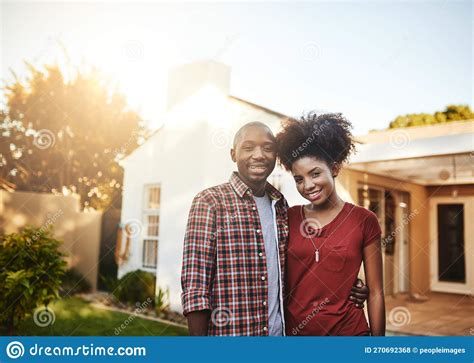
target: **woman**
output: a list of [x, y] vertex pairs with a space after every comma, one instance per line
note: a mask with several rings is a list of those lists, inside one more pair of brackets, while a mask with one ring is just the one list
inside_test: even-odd
[[[289, 230], [285, 315], [286, 316], [286, 335], [385, 335], [385, 308], [383, 292], [381, 245], [380, 240], [381, 230], [375, 214], [363, 208], [342, 200], [336, 190], [335, 179], [354, 148], [351, 132], [352, 124], [340, 114], [321, 114], [311, 113], [299, 120], [289, 120], [277, 137], [280, 161], [286, 169], [292, 173], [298, 192], [310, 203], [293, 207], [288, 210]], [[366, 282], [370, 292], [368, 302], [369, 326], [362, 309], [358, 309], [353, 302], [346, 299], [357, 276], [363, 260]]]

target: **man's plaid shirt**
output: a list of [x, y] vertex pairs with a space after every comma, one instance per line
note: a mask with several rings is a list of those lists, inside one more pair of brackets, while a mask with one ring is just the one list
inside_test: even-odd
[[[268, 335], [268, 307], [267, 300], [268, 292], [266, 260], [263, 234], [257, 207], [249, 187], [239, 178], [237, 173], [233, 173], [229, 182], [202, 191], [194, 199], [190, 212], [184, 242], [183, 262], [181, 279], [182, 285], [182, 302], [184, 314], [195, 311], [208, 309], [212, 312], [208, 330], [208, 335]], [[265, 189], [273, 202], [278, 238], [281, 285], [280, 293], [283, 294], [283, 286], [285, 266], [285, 256], [288, 236], [287, 213], [288, 205], [282, 194], [267, 182]], [[283, 315], [283, 305], [281, 311]]]

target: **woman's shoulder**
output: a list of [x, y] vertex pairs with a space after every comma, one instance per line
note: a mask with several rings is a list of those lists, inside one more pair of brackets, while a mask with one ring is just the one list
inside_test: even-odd
[[378, 219], [376, 214], [370, 210], [362, 206], [356, 205], [353, 204], [348, 202], [348, 204], [347, 202], [349, 212], [353, 217], [359, 221], [364, 223], [371, 222], [378, 222]]
[[301, 212], [302, 205], [294, 205], [288, 209], [288, 215], [290, 216], [299, 215]]
[[353, 204], [347, 201], [347, 205], [348, 213], [359, 220], [378, 220], [376, 214], [370, 210], [366, 208], [359, 205]]
[[379, 239], [382, 231], [376, 214], [370, 210], [367, 209], [361, 206], [352, 205], [353, 216], [353, 220], [359, 227], [364, 237], [364, 247]]

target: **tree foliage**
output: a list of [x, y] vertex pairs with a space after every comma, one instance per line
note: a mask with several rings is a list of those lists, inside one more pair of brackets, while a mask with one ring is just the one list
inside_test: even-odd
[[123, 171], [118, 162], [122, 157], [135, 149], [147, 136], [147, 131], [139, 114], [128, 106], [124, 96], [111, 86], [110, 82], [96, 69], [75, 69], [68, 74], [56, 65], [48, 65], [41, 69], [28, 63], [28, 75], [23, 81], [16, 77], [3, 88], [7, 106], [0, 112], [0, 133], [2, 140], [0, 147], [0, 187], [12, 190], [39, 192], [74, 192], [80, 195], [83, 206], [104, 209], [112, 205], [120, 208]]
[[474, 119], [474, 114], [471, 110], [470, 106], [466, 105], [448, 105], [444, 111], [436, 112], [433, 114], [424, 113], [416, 114], [410, 114], [399, 116], [393, 121], [390, 123], [389, 128], [396, 128], [416, 126], [430, 125], [449, 122], [463, 120], [469, 120]]
[[17, 323], [35, 310], [38, 306], [43, 305], [47, 306], [50, 302], [58, 298], [61, 281], [66, 269], [66, 263], [63, 258], [64, 254], [59, 251], [61, 242], [51, 237], [51, 230], [46, 228], [38, 228], [26, 227], [22, 232], [9, 234], [1, 237], [0, 242], [0, 322], [5, 323], [8, 328], [8, 332], [11, 336]]

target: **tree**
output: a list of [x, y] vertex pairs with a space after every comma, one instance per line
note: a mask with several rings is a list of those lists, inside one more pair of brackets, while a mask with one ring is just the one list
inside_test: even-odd
[[419, 113], [421, 114], [409, 114], [402, 116], [398, 116], [395, 120], [390, 123], [389, 128], [396, 128], [416, 126], [429, 125], [449, 122], [461, 120], [469, 120], [474, 119], [474, 114], [468, 105], [450, 105], [446, 107], [445, 111], [437, 112], [433, 114]]
[[123, 171], [117, 162], [125, 155], [131, 152], [146, 139], [148, 132], [139, 114], [128, 107], [125, 97], [111, 86], [110, 82], [96, 69], [82, 69], [76, 68], [68, 74], [56, 65], [48, 65], [41, 69], [28, 63], [28, 76], [22, 81], [14, 73], [14, 79], [3, 88], [6, 98], [6, 108], [0, 112], [0, 131], [2, 139], [0, 147], [0, 187], [5, 189], [38, 192], [50, 192], [79, 193], [83, 206], [104, 209], [111, 205], [120, 208]]
[[52, 238], [50, 229], [26, 227], [22, 232], [10, 234], [0, 237], [0, 322], [6, 322], [8, 334], [13, 335], [14, 329], [18, 322], [34, 311], [38, 306], [43, 305], [47, 306], [53, 300], [59, 298], [59, 290], [66, 267], [66, 263], [63, 259], [64, 255], [59, 250], [61, 242]]

